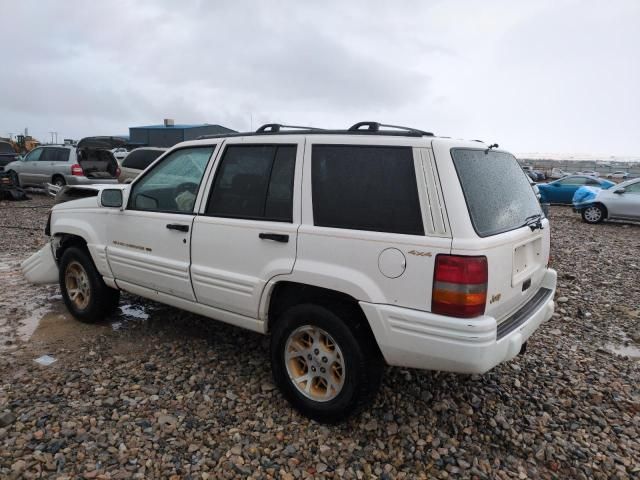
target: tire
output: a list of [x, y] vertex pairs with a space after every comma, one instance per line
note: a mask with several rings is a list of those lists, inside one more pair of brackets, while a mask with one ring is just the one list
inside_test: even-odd
[[15, 171], [11, 170], [7, 172], [9, 175], [14, 186], [20, 187], [20, 180], [18, 175]]
[[86, 323], [93, 323], [101, 321], [109, 314], [113, 312], [118, 305], [120, 292], [107, 286], [98, 272], [87, 250], [73, 246], [65, 250], [59, 264], [59, 280], [62, 297], [70, 313], [77, 319]]
[[[271, 362], [274, 381], [287, 400], [304, 415], [323, 423], [335, 423], [356, 412], [373, 401], [381, 383], [384, 363], [370, 332], [352, 309], [342, 308], [329, 309], [315, 304], [301, 304], [289, 308], [276, 321], [271, 338]], [[294, 376], [310, 378], [297, 383], [292, 380]], [[293, 352], [293, 356], [287, 358], [289, 352]], [[332, 386], [326, 380], [331, 378]]]
[[54, 175], [52, 179], [53, 184], [59, 187], [62, 187], [66, 185], [66, 181], [65, 181], [64, 177], [63, 177], [59, 175]]
[[590, 224], [597, 224], [603, 221], [606, 214], [604, 208], [600, 205], [592, 205], [582, 210], [581, 212], [583, 221]]

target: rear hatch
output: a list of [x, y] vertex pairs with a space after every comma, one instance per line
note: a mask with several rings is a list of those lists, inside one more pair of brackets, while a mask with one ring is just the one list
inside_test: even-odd
[[[549, 222], [544, 216], [539, 203], [527, 177], [514, 156], [506, 152], [482, 148], [457, 147], [448, 150], [453, 161], [454, 171], [459, 180], [456, 190], [462, 191], [469, 217], [462, 215], [454, 222], [456, 227], [453, 232], [452, 255], [486, 255], [488, 267], [488, 281], [485, 314], [495, 317], [499, 322], [506, 319], [530, 300], [539, 290], [548, 265], [550, 240]], [[464, 205], [458, 203], [458, 209], [464, 211]], [[453, 212], [449, 211], [450, 219]]]
[[84, 174], [87, 178], [98, 179], [112, 179], [117, 178], [119, 171], [119, 167], [116, 159], [111, 151], [104, 149], [98, 149], [87, 148], [78, 150], [78, 163], [82, 168]]

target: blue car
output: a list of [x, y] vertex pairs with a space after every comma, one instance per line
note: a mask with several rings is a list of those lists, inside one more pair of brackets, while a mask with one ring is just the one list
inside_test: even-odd
[[596, 177], [581, 175], [570, 175], [563, 178], [547, 183], [538, 184], [539, 189], [541, 196], [540, 203], [571, 204], [574, 195], [577, 189], [583, 186], [587, 186], [598, 187], [603, 189], [607, 189], [617, 184], [608, 180], [602, 179]]

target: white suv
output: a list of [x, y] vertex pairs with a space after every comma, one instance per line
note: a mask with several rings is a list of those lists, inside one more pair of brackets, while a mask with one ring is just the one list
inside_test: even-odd
[[336, 421], [373, 399], [385, 365], [481, 374], [521, 353], [529, 336], [553, 314], [557, 272], [549, 268], [549, 227], [526, 176], [513, 155], [478, 142], [440, 138], [422, 131], [365, 122], [337, 131], [266, 125], [254, 133], [219, 135], [176, 145], [129, 185], [101, 186], [78, 194], [91, 196], [55, 205], [49, 221], [50, 244], [22, 264], [27, 279], [37, 282], [59, 281], [65, 303], [75, 317], [88, 323], [100, 320], [117, 306], [120, 289], [230, 324], [271, 335], [271, 363], [275, 383], [298, 410], [321, 421]]

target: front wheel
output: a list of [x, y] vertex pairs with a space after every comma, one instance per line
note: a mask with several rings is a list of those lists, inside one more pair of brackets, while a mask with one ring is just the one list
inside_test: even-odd
[[271, 338], [271, 364], [275, 383], [293, 406], [303, 414], [320, 422], [334, 423], [353, 413], [372, 401], [379, 388], [383, 370], [383, 361], [367, 330], [360, 324], [361, 320], [347, 309], [339, 314], [322, 306], [313, 304], [302, 304], [290, 308], [277, 320]]
[[11, 170], [8, 173], [11, 180], [11, 183], [16, 187], [20, 187], [20, 182], [18, 174], [15, 171]]
[[598, 205], [592, 205], [582, 210], [582, 218], [586, 223], [595, 224], [602, 222], [605, 216], [605, 213], [602, 207]]
[[83, 322], [92, 323], [103, 320], [105, 316], [114, 311], [119, 301], [119, 291], [111, 288], [106, 285], [93, 263], [87, 250], [76, 247], [69, 247], [62, 256], [59, 267], [59, 282], [63, 299], [69, 311], [74, 317]]

